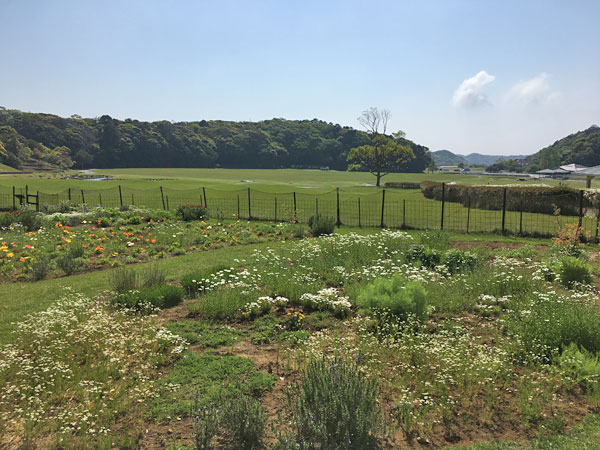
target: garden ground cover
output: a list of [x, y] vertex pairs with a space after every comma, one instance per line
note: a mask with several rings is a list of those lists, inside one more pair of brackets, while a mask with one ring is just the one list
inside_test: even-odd
[[[134, 397], [142, 405], [130, 417], [118, 412], [101, 418], [107, 433], [89, 432], [89, 424], [59, 434], [60, 427], [38, 417], [24, 428], [31, 441], [66, 446], [125, 446], [193, 448], [193, 438], [200, 432], [193, 408], [224, 402], [223, 397], [245, 394], [261, 399], [268, 422], [281, 423], [276, 429], [286, 431], [294, 405], [288, 404], [287, 393], [293, 393], [311, 360], [336, 356], [344, 364], [358, 363], [359, 372], [378, 380], [378, 396], [389, 431], [379, 434], [380, 445], [439, 446], [497, 439], [527, 441], [539, 448], [569, 448], [581, 444], [592, 448], [599, 443], [593, 415], [570, 437], [544, 437], [568, 430], [597, 405], [593, 377], [581, 377], [561, 355], [527, 338], [540, 331], [527, 311], [545, 312], [544, 306], [567, 304], [588, 315], [597, 308], [592, 288], [564, 289], [556, 280], [547, 282], [546, 262], [560, 256], [555, 246], [542, 248], [539, 240], [529, 240], [524, 248], [513, 244], [519, 239], [507, 238], [505, 247], [459, 244], [479, 261], [474, 269], [458, 270], [464, 255], [449, 253], [449, 236], [442, 233], [362, 232], [272, 245], [245, 246], [177, 257], [159, 261], [171, 279], [181, 279], [186, 270], [194, 272], [195, 297], [149, 318], [125, 315], [105, 303], [98, 314], [81, 318], [81, 323], [99, 321], [106, 314], [133, 329], [160, 330], [170, 337], [162, 350], [140, 354], [138, 363], [156, 375], [145, 397]], [[391, 317], [364, 303], [364, 289], [375, 281], [400, 275], [404, 282], [420, 283], [426, 291], [426, 314], [419, 323]], [[582, 351], [596, 344], [591, 336], [545, 336], [546, 343], [577, 343]], [[20, 333], [30, 333], [19, 351], [34, 353], [31, 344], [40, 334], [30, 323]], [[39, 282], [52, 283], [95, 277], [108, 285], [105, 271]], [[92, 401], [87, 412], [73, 411], [66, 422], [75, 423], [86, 414], [98, 414], [103, 405]], [[267, 432], [263, 442], [270, 446], [290, 438]], [[99, 393], [110, 386], [109, 378], [102, 377], [91, 380]], [[522, 448], [530, 444], [483, 444], [476, 448]], [[551, 317], [558, 322], [577, 319], [583, 328], [594, 325], [566, 315]], [[232, 436], [224, 430], [219, 442], [224, 447]], [[106, 346], [118, 354], [121, 347], [111, 340]], [[86, 375], [98, 376], [88, 365]], [[31, 289], [40, 283], [19, 284]], [[15, 374], [0, 379], [14, 381]], [[159, 364], [144, 359], [159, 358]], [[60, 395], [52, 400], [60, 405]], [[49, 311], [60, 311], [60, 304]]]

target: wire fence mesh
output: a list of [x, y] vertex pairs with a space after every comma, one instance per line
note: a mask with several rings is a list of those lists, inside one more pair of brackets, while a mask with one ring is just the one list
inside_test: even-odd
[[[338, 224], [360, 227], [378, 227], [420, 229], [444, 229], [450, 231], [470, 233], [483, 232], [504, 232], [526, 235], [553, 236], [562, 227], [568, 224], [581, 225], [583, 232], [592, 237], [598, 237], [598, 226], [600, 212], [597, 208], [575, 205], [565, 214], [556, 209], [554, 214], [527, 212], [532, 210], [531, 204], [524, 205], [521, 199], [514, 197], [492, 199], [494, 205], [501, 204], [501, 209], [484, 209], [471, 207], [470, 201], [459, 203], [426, 199], [415, 199], [414, 192], [404, 198], [401, 191], [384, 190], [374, 193], [361, 195], [340, 189], [322, 193], [296, 192], [265, 192], [251, 188], [232, 190], [207, 189], [203, 188], [183, 190], [169, 188], [135, 189], [123, 186], [102, 189], [68, 189], [54, 193], [32, 191], [25, 188], [14, 188], [0, 187], [0, 208], [9, 209], [34, 205], [38, 210], [66, 203], [74, 206], [85, 205], [117, 208], [128, 205], [159, 209], [174, 210], [183, 205], [206, 205], [213, 217], [285, 221], [297, 221], [305, 224], [315, 214], [333, 217]], [[561, 204], [561, 199], [557, 199], [556, 204]], [[508, 195], [500, 191], [497, 195]]]

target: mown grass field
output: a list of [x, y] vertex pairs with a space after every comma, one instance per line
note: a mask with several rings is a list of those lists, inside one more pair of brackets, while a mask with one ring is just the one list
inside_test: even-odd
[[[600, 403], [600, 317], [597, 300], [598, 246], [501, 235], [338, 228], [334, 236], [312, 238], [306, 225], [209, 220], [205, 222], [149, 221], [160, 212], [134, 211], [73, 211], [51, 230], [28, 232], [18, 241], [19, 226], [3, 230], [8, 248], [0, 253], [5, 272], [16, 256], [31, 258], [32, 265], [23, 267], [20, 280], [3, 279], [0, 290], [0, 446], [4, 448], [163, 448], [171, 450], [218, 448], [399, 448], [542, 449], [599, 448], [597, 407]], [[81, 264], [69, 275], [54, 264], [85, 242]], [[34, 263], [47, 257], [51, 268], [41, 276]], [[102, 250], [89, 247], [99, 238]], [[62, 231], [69, 216], [73, 227]]]

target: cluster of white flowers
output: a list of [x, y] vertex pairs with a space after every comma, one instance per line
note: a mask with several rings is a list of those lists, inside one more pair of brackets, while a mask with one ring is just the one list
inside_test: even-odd
[[305, 307], [309, 309], [321, 311], [329, 311], [338, 316], [342, 317], [346, 317], [349, 313], [352, 306], [348, 299], [348, 297], [342, 296], [337, 288], [326, 288], [318, 291], [316, 294], [306, 293], [300, 297], [300, 303]]

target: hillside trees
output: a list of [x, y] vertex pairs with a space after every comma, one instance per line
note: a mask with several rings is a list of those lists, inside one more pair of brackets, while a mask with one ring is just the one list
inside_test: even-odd
[[[49, 114], [28, 113], [0, 108], [0, 127], [9, 127], [13, 133], [0, 133], [0, 159], [6, 164], [16, 167], [23, 165], [47, 169], [66, 167], [75, 160], [76, 167], [219, 167], [242, 168], [317, 168], [325, 166], [337, 170], [347, 170], [350, 149], [373, 143], [367, 132], [318, 120], [287, 120], [279, 118], [257, 122], [200, 121], [192, 122], [173, 122], [167, 121], [147, 122], [131, 119], [119, 120], [106, 115], [96, 118], [82, 118], [78, 116], [63, 118]], [[430, 159], [429, 150], [403, 137], [396, 140], [399, 144], [411, 147], [415, 156], [402, 170], [422, 172]]]

